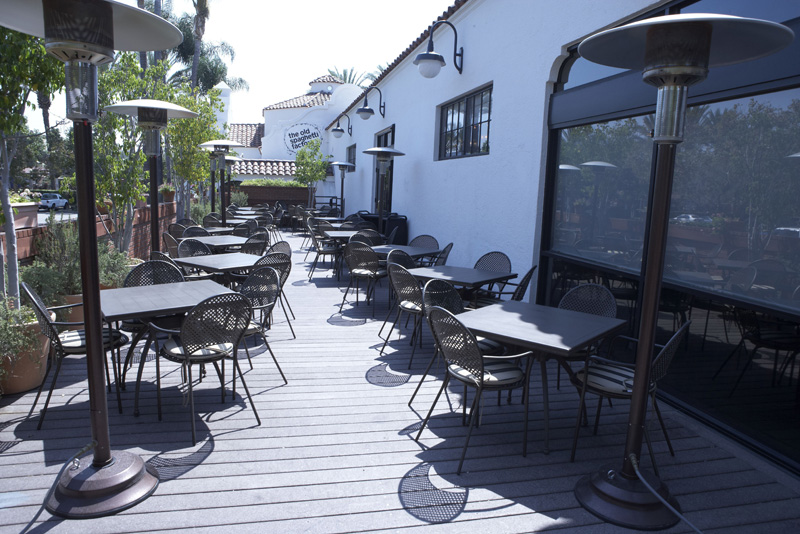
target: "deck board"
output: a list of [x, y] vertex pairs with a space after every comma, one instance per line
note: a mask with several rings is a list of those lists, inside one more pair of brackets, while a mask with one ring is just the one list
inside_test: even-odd
[[[492, 533], [544, 531], [597, 534], [619, 532], [619, 528], [603, 523], [578, 505], [572, 489], [580, 477], [616, 460], [623, 450], [628, 406], [619, 400], [604, 410], [597, 436], [582, 428], [576, 463], [568, 462], [577, 407], [577, 393], [563, 376], [560, 390], [555, 390], [556, 366], [550, 365], [551, 454], [542, 455], [541, 379], [533, 372], [528, 457], [521, 457], [523, 408], [516, 393], [511, 406], [489, 395], [485, 401], [482, 425], [474, 432], [461, 477], [455, 474], [466, 429], [460, 425], [461, 390], [455, 387], [444, 396], [418, 444], [412, 440], [441, 383], [441, 369], [435, 368], [410, 408], [406, 405], [432, 354], [432, 337], [426, 329], [409, 371], [408, 329], [395, 330], [384, 354], [379, 354], [383, 342], [377, 335], [387, 311], [387, 283], [378, 289], [375, 317], [371, 306], [346, 304], [341, 315], [337, 314], [344, 290], [325, 266], [318, 267], [313, 280], [307, 281], [300, 236], [287, 236], [295, 250], [292, 276], [284, 289], [297, 318], [291, 321], [298, 338], [293, 340], [282, 310], [277, 309], [269, 340], [289, 382], [284, 385], [268, 353], [254, 344], [251, 371], [242, 350], [240, 361], [263, 423], [259, 427], [237, 383], [237, 395], [220, 404], [218, 381], [212, 370], [195, 392], [199, 444], [191, 447], [189, 414], [178, 388], [181, 373], [170, 363], [163, 364], [163, 421], [157, 421], [153, 362], [146, 363], [138, 418], [133, 416], [133, 376], [122, 393], [124, 414], [118, 414], [113, 393], [108, 399], [112, 447], [136, 452], [158, 469], [162, 480], [153, 497], [115, 516], [84, 521], [63, 521], [42, 510], [31, 528], [56, 532], [217, 532], [234, 528], [248, 532], [415, 532], [460, 532], [476, 527]], [[787, 532], [800, 530], [800, 481], [780, 476], [709, 430], [700, 433], [680, 414], [662, 405], [676, 455], [672, 458], [656, 422], [650, 428], [661, 475], [691, 521], [706, 532], [733, 534], [748, 532]], [[84, 357], [66, 360], [42, 431], [27, 417], [35, 392], [0, 398], [1, 532], [20, 532], [32, 520], [63, 462], [90, 439]], [[689, 527], [679, 524], [666, 532], [689, 532]]]

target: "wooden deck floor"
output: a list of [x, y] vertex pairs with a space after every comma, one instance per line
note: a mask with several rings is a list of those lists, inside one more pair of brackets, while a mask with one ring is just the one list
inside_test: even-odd
[[[295, 250], [294, 271], [285, 289], [297, 318], [293, 323], [298, 338], [293, 340], [280, 310], [270, 335], [271, 344], [290, 383], [284, 386], [268, 354], [260, 346], [253, 349], [253, 370], [243, 369], [263, 423], [258, 427], [249, 405], [239, 396], [220, 405], [217, 380], [211, 375], [195, 389], [199, 444], [191, 447], [189, 409], [183, 406], [177, 368], [165, 364], [164, 421], [157, 421], [153, 365], [148, 365], [143, 385], [141, 417], [132, 417], [133, 388], [123, 393], [124, 415], [109, 401], [112, 446], [140, 454], [160, 472], [161, 483], [152, 497], [128, 510], [107, 518], [72, 521], [51, 517], [40, 505], [63, 463], [90, 440], [84, 357], [67, 359], [42, 431], [27, 416], [35, 394], [8, 396], [0, 400], [0, 532], [150, 532], [157, 531], [318, 532], [410, 531], [461, 532], [474, 527], [490, 533], [547, 531], [605, 533], [625, 531], [600, 521], [579, 506], [572, 492], [577, 479], [605, 464], [620, 463], [628, 408], [622, 401], [604, 409], [598, 436], [583, 428], [575, 464], [568, 461], [578, 397], [573, 387], [563, 382], [560, 392], [555, 389], [555, 365], [551, 365], [551, 454], [542, 454], [541, 386], [533, 373], [529, 455], [521, 457], [522, 405], [498, 405], [487, 398], [481, 427], [474, 432], [461, 477], [455, 473], [466, 429], [460, 425], [460, 390], [453, 389], [441, 402], [418, 444], [412, 438], [442, 382], [428, 379], [411, 408], [406, 405], [431, 355], [432, 340], [428, 331], [409, 371], [408, 337], [393, 337], [383, 357], [378, 332], [386, 312], [386, 283], [378, 291], [378, 309], [373, 319], [371, 307], [345, 305], [343, 314], [337, 314], [343, 292], [329, 270], [320, 268], [309, 283], [299, 237], [288, 237]], [[706, 533], [800, 532], [800, 482], [680, 414], [663, 407], [677, 456], [671, 458], [656, 423], [651, 432], [662, 477], [690, 520]], [[679, 524], [667, 532], [689, 532], [687, 525]]]

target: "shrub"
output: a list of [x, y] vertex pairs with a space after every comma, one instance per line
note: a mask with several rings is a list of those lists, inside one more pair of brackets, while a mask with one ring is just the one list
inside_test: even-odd
[[248, 198], [248, 194], [240, 190], [236, 190], [231, 193], [230, 198], [231, 203], [235, 204], [242, 207], [247, 206]]
[[305, 185], [297, 181], [293, 180], [290, 181], [278, 179], [266, 179], [262, 178], [260, 179], [248, 180], [241, 185], [249, 186], [266, 187], [266, 186], [275, 187], [305, 187]]

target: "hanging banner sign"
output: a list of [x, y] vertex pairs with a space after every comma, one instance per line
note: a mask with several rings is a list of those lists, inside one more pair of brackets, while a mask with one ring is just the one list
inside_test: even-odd
[[320, 130], [316, 125], [308, 123], [299, 123], [286, 128], [284, 135], [285, 146], [290, 152], [295, 153], [309, 142], [315, 139], [321, 138]]

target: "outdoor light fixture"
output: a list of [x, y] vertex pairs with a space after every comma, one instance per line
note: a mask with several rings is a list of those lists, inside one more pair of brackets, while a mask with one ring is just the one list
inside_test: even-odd
[[339, 161], [330, 163], [331, 166], [338, 166], [341, 174], [340, 187], [340, 194], [341, 216], [345, 216], [346, 212], [345, 211], [344, 186], [346, 172], [355, 168], [355, 165], [349, 162], [337, 162]]
[[457, 32], [455, 26], [451, 23], [445, 20], [435, 22], [430, 28], [429, 33], [429, 39], [426, 52], [418, 54], [414, 59], [413, 64], [418, 65], [420, 74], [426, 78], [433, 78], [437, 76], [441, 69], [446, 63], [442, 55], [434, 51], [433, 35], [436, 28], [442, 24], [446, 24], [450, 26], [454, 33], [454, 45], [453, 62], [460, 75], [463, 73], [463, 47], [459, 48], [457, 42]]
[[189, 118], [197, 117], [197, 113], [172, 103], [157, 100], [145, 99], [141, 99], [117, 103], [106, 107], [105, 110], [125, 115], [137, 117], [138, 126], [144, 130], [143, 148], [145, 153], [148, 157], [150, 178], [149, 190], [151, 217], [151, 251], [159, 251], [159, 218], [158, 187], [159, 183], [158, 158], [161, 154], [161, 146], [160, 131], [166, 128], [168, 119]]
[[352, 128], [351, 123], [349, 117], [345, 114], [341, 114], [337, 119], [337, 125], [331, 131], [335, 138], [341, 138], [344, 133], [344, 129], [340, 125], [340, 119], [343, 115], [348, 121], [348, 126], [347, 131], [350, 136], [352, 136]]
[[384, 208], [386, 192], [386, 176], [388, 167], [395, 156], [403, 156], [405, 154], [392, 148], [386, 147], [374, 147], [364, 151], [363, 153], [376, 156], [378, 164], [379, 185], [378, 210], [379, 224], [378, 231], [384, 233]]
[[[677, 143], [682, 142], [688, 87], [705, 79], [709, 67], [729, 65], [767, 56], [789, 45], [794, 33], [783, 25], [768, 21], [715, 14], [685, 14], [650, 18], [598, 33], [579, 44], [578, 52], [585, 59], [603, 65], [626, 69], [642, 69], [644, 81], [658, 88], [654, 134], [656, 153], [651, 179], [652, 184], [642, 269], [643, 275], [641, 312], [631, 407], [622, 470], [615, 465], [605, 466], [579, 480], [575, 488], [576, 498], [588, 511], [611, 523], [629, 528], [651, 530], [669, 528], [680, 520], [663, 502], [678, 510], [678, 505], [665, 485], [654, 474], [639, 470], [649, 387], [649, 380], [657, 322], [667, 234], [671, 192]], [[652, 494], [647, 485], [655, 488], [661, 499]]]
[[382, 101], [382, 93], [377, 86], [371, 86], [365, 91], [365, 95], [364, 106], [357, 109], [356, 114], [365, 121], [374, 115], [374, 110], [368, 106], [368, 92], [374, 89], [378, 91], [379, 95], [379, 111], [382, 117], [385, 117], [385, 102]]
[[67, 106], [66, 117], [74, 122], [74, 131], [79, 243], [86, 349], [91, 428], [93, 443], [93, 459], [81, 458], [61, 473], [45, 504], [46, 509], [54, 515], [69, 518], [88, 518], [109, 515], [133, 506], [150, 496], [158, 485], [157, 472], [137, 455], [126, 451], [111, 451], [104, 369], [105, 356], [100, 298], [97, 238], [94, 209], [95, 199], [92, 147], [92, 125], [98, 116], [97, 66], [111, 62], [115, 50], [145, 51], [170, 49], [182, 42], [181, 32], [162, 18], [138, 8], [106, 0], [0, 0], [0, 25], [27, 34], [44, 38], [46, 52], [65, 63]]
[[[211, 163], [211, 211], [215, 212], [215, 192], [217, 184], [215, 173], [215, 168], [220, 171], [220, 180], [224, 186], [224, 175], [226, 167], [225, 156], [229, 153], [231, 148], [245, 147], [240, 143], [224, 139], [218, 139], [202, 143], [199, 147], [210, 151]], [[226, 214], [224, 194], [221, 188], [220, 193], [220, 211], [223, 225], [226, 225]]]

